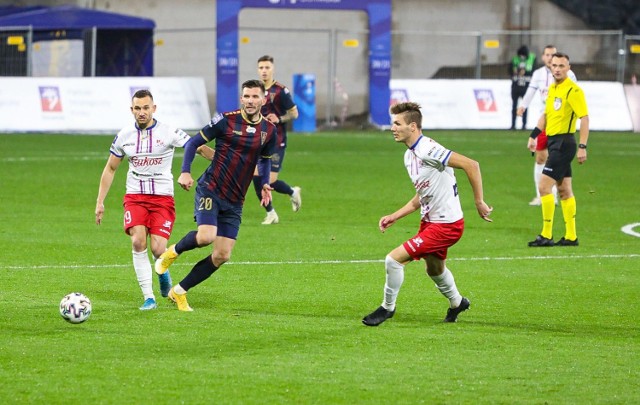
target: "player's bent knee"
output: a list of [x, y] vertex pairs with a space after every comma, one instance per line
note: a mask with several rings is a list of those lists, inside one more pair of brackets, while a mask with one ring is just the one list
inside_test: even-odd
[[211, 244], [215, 241], [217, 234], [217, 227], [211, 227], [211, 229], [198, 229], [196, 236], [196, 241], [198, 246], [201, 247], [207, 246]]
[[389, 253], [385, 258], [385, 266], [392, 266], [395, 264], [399, 264], [397, 260], [395, 260]]
[[138, 252], [142, 252], [146, 250], [147, 248], [147, 244], [145, 239], [137, 238], [132, 238], [132, 247], [133, 251]]
[[198, 234], [196, 238], [197, 243], [198, 247], [202, 247], [210, 245], [214, 242], [216, 237], [213, 235], [202, 235]]
[[214, 251], [212, 257], [214, 265], [215, 263], [218, 267], [221, 265], [225, 263], [230, 260], [231, 254], [231, 252], [225, 251]]

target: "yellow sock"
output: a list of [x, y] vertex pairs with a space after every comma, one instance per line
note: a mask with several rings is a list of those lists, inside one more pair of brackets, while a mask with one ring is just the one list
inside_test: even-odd
[[543, 225], [541, 236], [552, 240], [553, 223], [555, 208], [555, 203], [553, 194], [548, 194], [540, 198], [541, 202]]
[[576, 226], [575, 215], [576, 217], [576, 201], [574, 196], [570, 198], [565, 200], [561, 200], [561, 205], [563, 213], [565, 224], [565, 239], [573, 241], [577, 239]]

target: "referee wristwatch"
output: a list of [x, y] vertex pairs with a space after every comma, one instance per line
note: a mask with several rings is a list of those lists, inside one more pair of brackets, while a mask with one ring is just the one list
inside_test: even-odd
[[583, 149], [587, 150], [585, 149], [587, 149], [587, 145], [585, 144], [580, 143], [578, 146], [578, 148]]

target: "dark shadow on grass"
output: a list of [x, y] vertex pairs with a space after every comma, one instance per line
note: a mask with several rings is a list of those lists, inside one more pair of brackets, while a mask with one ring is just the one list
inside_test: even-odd
[[444, 312], [441, 319], [433, 314], [414, 314], [397, 312], [393, 319], [386, 322], [400, 324], [404, 327], [412, 327], [465, 328], [473, 327], [474, 331], [478, 332], [483, 330], [499, 332], [509, 331], [515, 334], [533, 334], [541, 332], [567, 336], [582, 336], [593, 338], [611, 339], [612, 338], [636, 339], [640, 337], [640, 328], [629, 326], [618, 326], [603, 324], [568, 324], [564, 325], [556, 324], [525, 323], [521, 322], [502, 321], [498, 322], [474, 319], [472, 312], [461, 314], [457, 323], [443, 323]]

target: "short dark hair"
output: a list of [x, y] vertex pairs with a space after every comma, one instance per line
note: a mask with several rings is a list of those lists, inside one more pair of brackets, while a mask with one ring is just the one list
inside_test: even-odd
[[264, 84], [261, 80], [253, 79], [245, 81], [242, 85], [242, 89], [247, 88], [260, 88], [264, 94], [266, 91]]
[[413, 102], [403, 102], [392, 105], [390, 109], [390, 113], [395, 115], [404, 114], [406, 123], [409, 124], [414, 121], [420, 130], [422, 127], [422, 115], [420, 110], [421, 106], [417, 103]]
[[557, 52], [553, 54], [552, 57], [565, 58], [570, 62], [570, 59], [568, 55], [564, 53], [560, 52]]
[[150, 97], [153, 101], [153, 97], [151, 92], [147, 89], [140, 89], [135, 92], [132, 98], [141, 98]]
[[520, 56], [527, 57], [529, 54], [529, 49], [526, 45], [522, 45], [517, 51], [517, 55]]
[[274, 58], [272, 56], [268, 55], [264, 55], [258, 59], [258, 63], [267, 61], [268, 62], [274, 63]]

